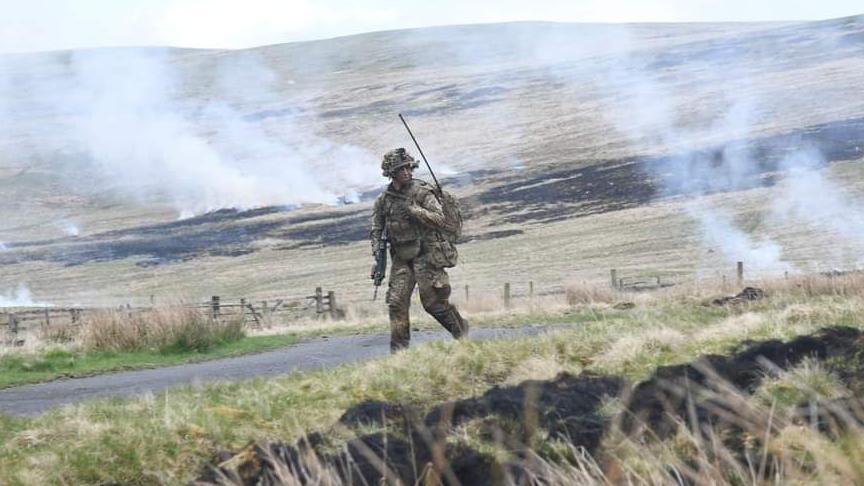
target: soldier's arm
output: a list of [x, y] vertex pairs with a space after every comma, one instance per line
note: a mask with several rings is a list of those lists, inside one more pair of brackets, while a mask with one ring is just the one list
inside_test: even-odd
[[380, 237], [385, 225], [385, 218], [383, 204], [383, 198], [379, 197], [374, 203], [372, 216], [370, 236], [372, 248], [374, 253], [378, 246]]
[[413, 204], [408, 207], [409, 213], [422, 223], [437, 229], [444, 229], [446, 222], [442, 206], [435, 195], [430, 190], [423, 195], [418, 204]]

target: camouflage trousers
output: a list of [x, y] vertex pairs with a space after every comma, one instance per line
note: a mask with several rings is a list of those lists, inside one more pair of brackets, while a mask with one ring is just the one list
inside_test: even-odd
[[410, 340], [410, 328], [409, 309], [411, 301], [411, 295], [416, 285], [419, 289], [420, 300], [425, 310], [429, 314], [457, 339], [467, 336], [469, 327], [467, 322], [459, 313], [455, 306], [448, 301], [451, 291], [449, 277], [443, 268], [430, 266], [423, 254], [410, 261], [404, 261], [397, 258], [393, 259], [386, 300], [388, 305], [391, 330], [391, 352], [408, 347]]

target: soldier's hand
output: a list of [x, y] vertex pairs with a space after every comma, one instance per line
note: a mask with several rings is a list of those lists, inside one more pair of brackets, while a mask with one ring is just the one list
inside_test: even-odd
[[406, 210], [409, 217], [417, 218], [417, 213], [421, 210], [420, 206], [412, 202], [411, 204], [406, 207]]
[[409, 205], [408, 204], [404, 204], [399, 206], [397, 211], [400, 219], [408, 219], [411, 217], [411, 213], [409, 209]]

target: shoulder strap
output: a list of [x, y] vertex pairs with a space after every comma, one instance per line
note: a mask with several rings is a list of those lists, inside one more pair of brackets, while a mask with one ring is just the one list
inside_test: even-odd
[[394, 192], [389, 189], [387, 189], [384, 194], [387, 196], [390, 196], [399, 199], [403, 200], [407, 200], [408, 196]]

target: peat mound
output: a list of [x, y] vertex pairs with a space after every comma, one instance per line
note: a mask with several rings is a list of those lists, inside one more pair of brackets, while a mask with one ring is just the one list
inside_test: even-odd
[[500, 422], [504, 420], [520, 424], [519, 430], [508, 433], [507, 441], [512, 447], [529, 443], [535, 432], [534, 427], [544, 428], [550, 438], [566, 440], [589, 451], [596, 449], [608, 424], [606, 419], [599, 414], [598, 410], [605, 397], [620, 395], [626, 382], [618, 377], [606, 376], [586, 372], [577, 376], [562, 372], [551, 381], [529, 380], [512, 387], [493, 387], [481, 397], [456, 401], [437, 406], [427, 415], [424, 421], [426, 427], [439, 433], [443, 433], [458, 425], [477, 419], [483, 419], [486, 423], [486, 430], [505, 431]]
[[735, 390], [747, 394], [752, 394], [763, 378], [794, 366], [807, 357], [823, 360], [829, 357], [846, 356], [857, 352], [861, 331], [848, 327], [839, 326], [822, 329], [813, 336], [799, 336], [788, 342], [769, 340], [756, 343], [744, 342], [745, 349], [729, 356], [705, 355], [691, 363], [657, 368], [651, 378], [637, 385], [630, 394], [621, 423], [622, 430], [630, 436], [640, 435], [648, 429], [654, 437], [665, 438], [676, 432], [679, 422], [694, 428], [709, 423], [715, 424], [729, 416], [735, 416], [734, 401], [714, 398], [714, 394], [702, 392], [709, 391]]
[[715, 299], [710, 304], [717, 306], [722, 306], [740, 304], [760, 300], [765, 297], [765, 292], [761, 289], [753, 287], [746, 287], [740, 292], [733, 296], [728, 296]]
[[[372, 400], [362, 402], [346, 410], [336, 426], [358, 432], [375, 426], [386, 430], [362, 434], [335, 449], [326, 445], [325, 435], [315, 433], [292, 444], [269, 442], [254, 444], [226, 460], [226, 454], [218, 454], [194, 484], [282, 484], [289, 480], [303, 484], [312, 483], [379, 484], [384, 482], [486, 485], [530, 476], [536, 480], [543, 475], [532, 469], [532, 457], [544, 440], [557, 439], [596, 456], [602, 440], [615, 422], [631, 440], [644, 441], [668, 438], [682, 425], [694, 430], [726, 424], [731, 433], [724, 444], [736, 453], [747, 454], [741, 420], [747, 419], [727, 395], [751, 396], [764, 378], [792, 367], [809, 357], [820, 360], [848, 357], [864, 373], [864, 356], [859, 352], [864, 336], [861, 331], [848, 327], [829, 327], [809, 336], [799, 336], [787, 342], [776, 340], [742, 343], [739, 350], [727, 356], [705, 355], [687, 364], [658, 367], [650, 378], [633, 386], [620, 377], [584, 372], [579, 375], [562, 373], [550, 380], [529, 380], [514, 386], [494, 386], [481, 396], [441, 403], [422, 413], [420, 409], [407, 404]], [[850, 398], [802, 405], [790, 415], [828, 433], [839, 430], [837, 424], [864, 423], [864, 405], [860, 399]], [[514, 459], [503, 464], [490, 455], [453, 439], [459, 426], [471, 426], [472, 439], [497, 444], [510, 451]], [[607, 398], [622, 396], [623, 412], [613, 419], [599, 410]], [[864, 381], [864, 374], [850, 378]], [[749, 458], [739, 457], [743, 465]]]
[[348, 484], [378, 484], [383, 480], [396, 479], [408, 485], [433, 477], [439, 478], [444, 484], [492, 485], [495, 478], [523, 476], [522, 466], [517, 463], [499, 464], [491, 457], [466, 445], [449, 443], [448, 434], [457, 426], [477, 419], [484, 438], [501, 442], [510, 450], [529, 452], [533, 440], [547, 436], [569, 441], [575, 446], [594, 452], [609, 425], [608, 420], [598, 412], [604, 397], [619, 395], [626, 383], [622, 378], [586, 373], [576, 375], [562, 373], [551, 380], [529, 380], [514, 386], [494, 387], [479, 397], [443, 403], [434, 407], [423, 417], [409, 405], [379, 401], [365, 401], [347, 410], [339, 420], [340, 425], [355, 428], [389, 424], [398, 426], [383, 432], [365, 434], [351, 440], [338, 453], [326, 452], [319, 435], [303, 439], [292, 445], [279, 442], [256, 444], [239, 453], [215, 466], [209, 466], [195, 484], [282, 484], [288, 476], [305, 483], [319, 482], [324, 476]]

